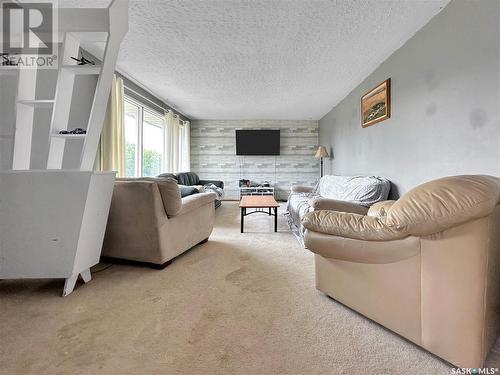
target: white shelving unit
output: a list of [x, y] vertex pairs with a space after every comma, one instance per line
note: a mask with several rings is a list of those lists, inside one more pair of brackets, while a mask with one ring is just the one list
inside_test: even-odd
[[[58, 25], [57, 40], [59, 48], [58, 71], [9, 67], [0, 67], [0, 74], [17, 74], [18, 81], [15, 114], [15, 132], [13, 138], [12, 169], [0, 171], [0, 190], [2, 194], [0, 201], [0, 278], [62, 278], [66, 280], [63, 292], [63, 297], [72, 292], [79, 274], [86, 283], [91, 279], [90, 267], [98, 263], [114, 184], [115, 172], [92, 172], [106, 110], [120, 44], [128, 29], [128, 0], [114, 0], [108, 8], [58, 8]], [[78, 65], [71, 57], [79, 57], [80, 50], [89, 44], [105, 46], [98, 65]], [[82, 102], [91, 100], [90, 112], [77, 111], [79, 117], [77, 123], [86, 123], [86, 134], [58, 134], [62, 130], [71, 130], [72, 110]], [[78, 82], [82, 79], [90, 79], [95, 88], [92, 92], [78, 90]], [[36, 83], [39, 79], [53, 76], [55, 91]], [[69, 169], [62, 169], [66, 159], [77, 160], [78, 164]], [[45, 168], [32, 169], [33, 162], [44, 164]], [[80, 142], [81, 147], [69, 147], [68, 142]], [[47, 136], [39, 137], [40, 129], [48, 129]], [[50, 111], [49, 116], [41, 116], [38, 111]], [[51, 123], [41, 124], [42, 118], [48, 118]], [[45, 154], [40, 154], [39, 149], [46, 149]]]
[[240, 200], [242, 196], [249, 195], [269, 195], [274, 196], [275, 194], [275, 190], [273, 186], [263, 187], [265, 186], [259, 186], [255, 187], [239, 187], [240, 195]]

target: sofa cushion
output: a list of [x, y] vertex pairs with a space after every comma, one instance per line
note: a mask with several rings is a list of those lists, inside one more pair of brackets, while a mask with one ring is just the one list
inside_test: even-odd
[[199, 193], [199, 190], [195, 187], [191, 186], [179, 185], [180, 193], [181, 191], [181, 196], [182, 198], [188, 196]]
[[173, 173], [163, 173], [161, 174], [156, 177], [161, 178], [172, 178], [176, 180], [177, 180], [177, 178], [175, 174]]
[[398, 200], [387, 212], [386, 225], [406, 233], [419, 236], [433, 234], [462, 223], [486, 216], [491, 213], [500, 200], [500, 179], [491, 176], [473, 175], [447, 177], [425, 183], [411, 190]]
[[369, 206], [376, 202], [387, 199], [390, 189], [390, 182], [385, 178], [373, 176], [350, 176], [328, 175], [321, 178], [315, 189], [315, 194], [327, 198], [348, 201], [366, 206]]
[[161, 178], [156, 180], [162, 198], [163, 204], [165, 211], [169, 217], [176, 216], [181, 210], [182, 206], [181, 193], [177, 181], [171, 178]]
[[193, 172], [184, 172], [182, 173], [178, 173], [176, 176], [179, 184], [189, 186], [196, 185], [200, 185], [199, 180], [199, 178], [197, 174]]

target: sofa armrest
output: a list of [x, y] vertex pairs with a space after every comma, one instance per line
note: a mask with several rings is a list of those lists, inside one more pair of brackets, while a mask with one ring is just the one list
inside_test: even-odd
[[315, 210], [329, 210], [341, 212], [352, 213], [363, 215], [366, 215], [368, 211], [368, 208], [356, 203], [345, 201], [332, 199], [328, 198], [318, 197], [310, 200], [309, 203], [311, 207]]
[[333, 211], [321, 210], [307, 213], [302, 220], [302, 224], [306, 229], [335, 236], [361, 240], [376, 241], [383, 241], [400, 239], [409, 236], [387, 226], [379, 218], [351, 213]]
[[216, 197], [216, 194], [212, 192], [205, 193], [201, 193], [188, 196], [182, 198], [182, 204], [180, 212], [177, 216], [182, 215], [195, 210], [207, 204], [211, 204], [215, 206], [214, 202]]
[[201, 180], [200, 179], [199, 184], [202, 185], [212, 184], [222, 189], [224, 188], [224, 182], [220, 180]]
[[314, 188], [312, 187], [295, 185], [291, 187], [291, 192], [294, 193], [310, 193], [312, 192]]

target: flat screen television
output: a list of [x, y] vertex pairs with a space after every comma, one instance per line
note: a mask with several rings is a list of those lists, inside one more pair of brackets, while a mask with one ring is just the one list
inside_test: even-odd
[[280, 155], [280, 130], [236, 130], [236, 155]]

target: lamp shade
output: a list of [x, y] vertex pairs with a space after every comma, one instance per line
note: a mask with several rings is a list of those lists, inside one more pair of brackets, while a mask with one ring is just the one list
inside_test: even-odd
[[330, 157], [329, 156], [329, 154], [325, 146], [319, 146], [316, 152], [315, 157], [316, 158]]

